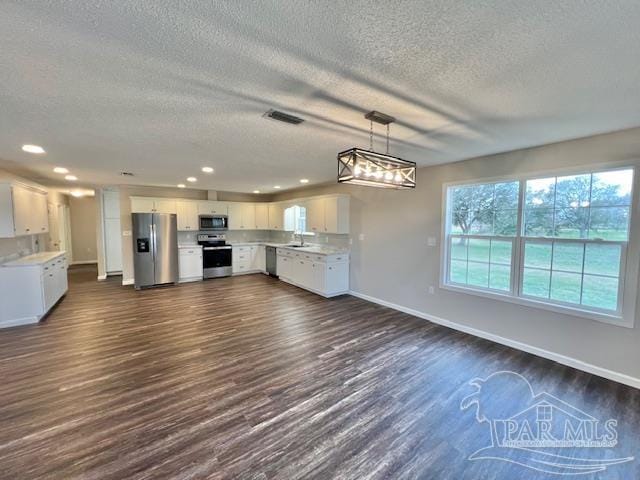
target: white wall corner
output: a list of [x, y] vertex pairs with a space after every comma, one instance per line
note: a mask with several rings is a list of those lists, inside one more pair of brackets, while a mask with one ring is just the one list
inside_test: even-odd
[[133, 285], [134, 283], [134, 279], [124, 279], [122, 280], [122, 284], [123, 286], [128, 285]]

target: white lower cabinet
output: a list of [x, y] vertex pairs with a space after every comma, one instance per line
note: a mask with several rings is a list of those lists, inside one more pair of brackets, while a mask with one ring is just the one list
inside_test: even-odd
[[291, 251], [287, 249], [277, 249], [277, 272], [280, 279], [327, 297], [349, 293], [349, 258], [347, 254], [331, 255], [310, 254], [308, 253]]
[[25, 257], [6, 263], [0, 267], [0, 328], [31, 323], [37, 323], [60, 299], [67, 291], [68, 287], [67, 274], [67, 260], [65, 252], [45, 252]]
[[192, 246], [188, 247], [179, 247], [179, 282], [185, 282], [201, 280], [203, 279], [203, 264], [202, 247], [198, 246]]
[[240, 246], [232, 246], [232, 274], [254, 273], [266, 271], [266, 251], [264, 245], [244, 245]]

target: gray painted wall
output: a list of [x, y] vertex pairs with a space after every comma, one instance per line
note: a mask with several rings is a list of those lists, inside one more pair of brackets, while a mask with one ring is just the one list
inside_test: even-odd
[[[354, 291], [492, 334], [640, 379], [640, 320], [633, 329], [611, 325], [582, 318], [439, 289], [440, 263], [440, 241], [442, 221], [442, 191], [444, 183], [537, 172], [557, 169], [619, 163], [640, 166], [640, 128], [620, 132], [420, 169], [417, 176], [418, 187], [413, 191], [399, 191], [333, 184], [286, 192], [276, 196], [276, 201], [324, 193], [351, 193], [351, 236], [352, 240], [351, 287]], [[640, 210], [637, 206], [640, 192], [640, 173], [635, 180], [635, 195], [628, 263], [637, 275], [640, 240]], [[438, 247], [427, 247], [427, 236], [437, 236]], [[427, 294], [429, 285], [436, 287], [434, 295]], [[364, 234], [364, 240], [359, 240], [359, 234]]]

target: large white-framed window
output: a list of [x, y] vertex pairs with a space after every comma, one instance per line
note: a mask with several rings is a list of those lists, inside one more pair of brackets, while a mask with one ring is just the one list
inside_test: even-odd
[[628, 167], [604, 170], [583, 171], [573, 174], [535, 176], [445, 185], [445, 206], [442, 287], [453, 289], [585, 316], [623, 325], [629, 324], [629, 314], [625, 315], [623, 299], [632, 202], [634, 168]]

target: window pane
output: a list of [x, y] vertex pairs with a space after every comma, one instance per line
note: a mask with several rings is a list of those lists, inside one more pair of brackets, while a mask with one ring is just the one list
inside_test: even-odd
[[525, 205], [539, 208], [543, 207], [554, 208], [555, 183], [555, 176], [550, 178], [526, 180], [526, 184]]
[[459, 283], [466, 284], [467, 272], [467, 265], [466, 261], [452, 260], [450, 268], [450, 280], [455, 283]]
[[452, 202], [451, 209], [451, 232], [456, 233], [469, 234], [473, 232], [478, 233], [490, 233], [492, 229], [493, 217], [493, 184], [486, 185], [475, 185], [469, 186], [451, 187], [451, 198]]
[[580, 243], [569, 243], [555, 242], [553, 248], [553, 270], [562, 270], [581, 273], [583, 266], [583, 260], [584, 244]]
[[495, 213], [494, 220], [493, 233], [494, 235], [515, 236], [517, 228], [517, 209], [513, 210], [497, 210]]
[[546, 298], [550, 297], [549, 296], [550, 271], [526, 268], [524, 269], [523, 284], [523, 294], [525, 295]]
[[628, 240], [629, 207], [595, 207], [591, 209], [591, 214], [589, 236], [591, 238], [598, 238], [606, 240]]
[[618, 279], [614, 278], [600, 277], [588, 275], [584, 275], [584, 281], [582, 299], [582, 304], [588, 306], [610, 310], [617, 310], [618, 286]]
[[488, 287], [489, 281], [489, 263], [475, 263], [469, 262], [468, 267], [468, 273], [467, 284], [475, 286], [484, 287], [484, 288]]
[[587, 244], [586, 248], [584, 272], [594, 274], [603, 275], [618, 276], [620, 271], [621, 249], [621, 245], [593, 244]]
[[499, 183], [495, 184], [495, 202], [494, 206], [496, 210], [517, 209], [518, 205], [519, 187], [519, 181], [512, 181], [514, 182]]
[[551, 242], [545, 243], [526, 242], [525, 249], [525, 258], [524, 263], [525, 267], [534, 267], [547, 269], [551, 269], [552, 247]]
[[459, 237], [451, 237], [451, 258], [454, 259], [465, 260], [466, 262], [467, 256], [467, 251], [468, 239]]
[[548, 237], [553, 236], [553, 210], [545, 208], [530, 208], [525, 211], [525, 220], [524, 218], [525, 226], [524, 230], [526, 236], [541, 237]]
[[591, 174], [585, 174], [583, 175], [578, 175], [558, 177], [556, 184], [556, 195], [555, 208], [569, 207], [574, 208], [589, 206], [591, 181]]
[[581, 284], [582, 278], [581, 274], [558, 272], [552, 272], [551, 285], [551, 299], [571, 303], [579, 304], [580, 302]]
[[490, 240], [476, 239], [470, 239], [469, 242], [468, 256], [470, 261], [474, 261], [489, 262]]
[[510, 291], [510, 266], [497, 265], [492, 263], [490, 266], [490, 280], [489, 287], [493, 289], [503, 290], [506, 291]]
[[631, 194], [633, 179], [633, 169], [621, 170], [597, 173], [593, 174], [592, 184], [591, 203], [592, 206], [600, 206], [623, 205], [627, 206], [631, 204]]
[[579, 208], [566, 208], [555, 210], [555, 234], [554, 236], [562, 238], [586, 238], [589, 230], [589, 208], [577, 207]]
[[510, 265], [511, 264], [512, 248], [512, 242], [508, 241], [504, 241], [492, 239], [491, 242], [491, 263], [493, 264], [498, 263]]

